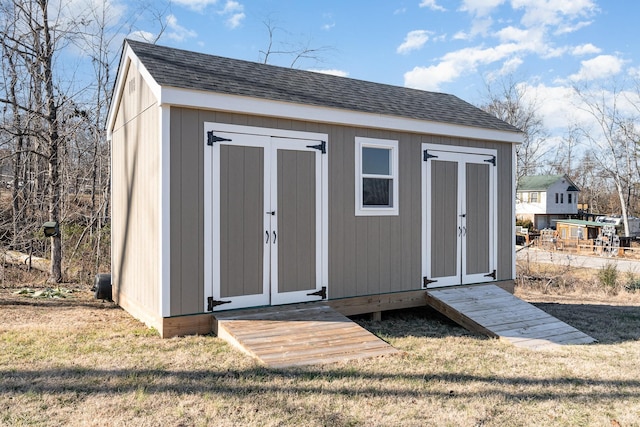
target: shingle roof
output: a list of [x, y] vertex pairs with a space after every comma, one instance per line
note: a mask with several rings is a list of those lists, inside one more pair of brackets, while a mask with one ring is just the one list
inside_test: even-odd
[[520, 132], [518, 129], [453, 95], [425, 91], [352, 79], [296, 69], [281, 67], [187, 51], [130, 40], [125, 40], [159, 85], [182, 89], [190, 89], [302, 104], [446, 123], [504, 131]]
[[552, 185], [561, 179], [564, 179], [568, 181], [568, 187], [566, 191], [580, 191], [571, 181], [566, 175], [537, 175], [535, 176], [527, 176], [521, 177], [518, 181], [517, 191], [545, 191]]

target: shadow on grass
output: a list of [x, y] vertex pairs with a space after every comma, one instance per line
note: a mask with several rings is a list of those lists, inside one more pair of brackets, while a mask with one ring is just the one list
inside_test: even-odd
[[[332, 394], [337, 396], [383, 398], [391, 396], [407, 398], [422, 398], [430, 396], [438, 398], [487, 398], [494, 396], [510, 400], [588, 399], [607, 400], [637, 398], [640, 390], [640, 380], [609, 380], [573, 377], [557, 378], [504, 377], [489, 375], [485, 376], [456, 373], [413, 374], [399, 373], [364, 372], [347, 369], [298, 368], [282, 370], [257, 367], [244, 370], [217, 371], [211, 370], [182, 371], [155, 369], [133, 369], [111, 370], [66, 368], [33, 371], [27, 370], [15, 370], [1, 371], [3, 379], [0, 385], [0, 394], [16, 395], [21, 393], [56, 395], [72, 393], [82, 396], [97, 394], [114, 395], [144, 390], [146, 394], [161, 394], [180, 395], [205, 393], [238, 397], [249, 394], [282, 393], [293, 395]], [[346, 380], [344, 386], [338, 385], [340, 380]], [[334, 385], [327, 388], [327, 381]]]
[[39, 298], [21, 297], [23, 298], [0, 299], [0, 307], [9, 307], [13, 306], [32, 307], [61, 308], [71, 308], [84, 307], [94, 309], [116, 309], [121, 310], [121, 308], [114, 303], [100, 300], [93, 301], [81, 299], [76, 299], [72, 297], [64, 298]]
[[[587, 304], [541, 303], [532, 303], [538, 308], [594, 338], [601, 344], [615, 344], [640, 340], [640, 307], [630, 306], [619, 306]], [[391, 311], [383, 313], [383, 322], [370, 321], [370, 316], [360, 316], [351, 318], [368, 330], [378, 335], [399, 338], [410, 336], [432, 337], [463, 336], [471, 336], [478, 339], [489, 339], [488, 337], [471, 332], [459, 326], [451, 320], [430, 307], [419, 307], [419, 308]]]
[[640, 307], [634, 306], [622, 306], [579, 304], [547, 303], [532, 303], [537, 307], [555, 317], [598, 340], [599, 344], [615, 344], [640, 340]]

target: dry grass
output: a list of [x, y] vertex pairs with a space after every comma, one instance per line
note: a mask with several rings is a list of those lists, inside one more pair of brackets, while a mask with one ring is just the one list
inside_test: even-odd
[[528, 287], [517, 290], [520, 295], [598, 339], [598, 345], [564, 347], [555, 351], [532, 352], [469, 333], [426, 308], [384, 314], [382, 322], [356, 320], [404, 352], [398, 356], [294, 369], [266, 369], [213, 336], [195, 336], [163, 340], [112, 304], [95, 301], [87, 290], [78, 290], [69, 298], [57, 300], [33, 299], [13, 294], [10, 288], [0, 289], [0, 425], [71, 426], [286, 426], [290, 425], [319, 426], [578, 426], [640, 426], [640, 306], [634, 294], [612, 296], [604, 293], [560, 296]]

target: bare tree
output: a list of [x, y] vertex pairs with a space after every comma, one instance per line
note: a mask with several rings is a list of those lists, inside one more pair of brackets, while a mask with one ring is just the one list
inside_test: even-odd
[[523, 176], [535, 174], [542, 165], [542, 160], [547, 153], [546, 143], [548, 134], [537, 111], [536, 101], [527, 95], [525, 86], [516, 83], [512, 76], [507, 79], [499, 81], [497, 87], [487, 84], [487, 101], [479, 108], [524, 131], [524, 142], [516, 147], [517, 159], [517, 180]]
[[290, 69], [296, 67], [298, 63], [304, 60], [311, 60], [315, 62], [321, 62], [323, 54], [332, 49], [326, 46], [313, 47], [310, 39], [305, 43], [283, 42], [276, 42], [275, 32], [282, 32], [288, 34], [284, 29], [280, 27], [270, 18], [262, 22], [267, 29], [268, 37], [267, 47], [259, 52], [261, 56], [261, 62], [265, 64], [271, 63], [271, 57], [276, 55], [291, 58], [289, 65]]
[[592, 158], [612, 181], [615, 186], [624, 227], [625, 236], [629, 236], [629, 207], [637, 176], [637, 164], [638, 160], [637, 143], [637, 134], [634, 129], [635, 118], [622, 108], [621, 104], [626, 103], [623, 97], [624, 92], [613, 82], [610, 87], [600, 87], [595, 89], [574, 87], [574, 89], [581, 102], [579, 108], [590, 116], [592, 125], [585, 124], [581, 129], [583, 138], [589, 142], [593, 154]]

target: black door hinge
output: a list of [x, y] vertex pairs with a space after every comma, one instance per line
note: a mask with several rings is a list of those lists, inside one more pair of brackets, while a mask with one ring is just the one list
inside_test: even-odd
[[434, 155], [428, 153], [428, 150], [424, 150], [423, 153], [423, 161], [427, 161], [431, 158], [438, 158], [438, 156]]
[[311, 293], [307, 294], [307, 296], [320, 296], [322, 300], [327, 298], [327, 290], [326, 286], [322, 286], [321, 290]]
[[484, 162], [490, 163], [494, 166], [496, 166], [496, 156], [492, 156], [491, 159], [485, 159]]
[[437, 280], [432, 280], [428, 279], [425, 275], [425, 277], [423, 277], [423, 288], [427, 288], [429, 284], [437, 282]]
[[214, 300], [213, 297], [208, 297], [207, 301], [208, 301], [207, 311], [213, 311], [215, 307], [221, 305], [233, 302], [231, 301], [226, 301]]
[[326, 141], [321, 141], [320, 144], [314, 145], [309, 145], [305, 147], [315, 149], [321, 151], [322, 154], [326, 154]]
[[213, 131], [208, 131], [207, 134], [207, 144], [208, 146], [212, 146], [215, 142], [228, 141], [233, 141], [230, 139], [224, 138], [216, 136]]
[[483, 276], [485, 277], [489, 277], [493, 279], [494, 280], [496, 280], [496, 271], [495, 269], [490, 273]]

